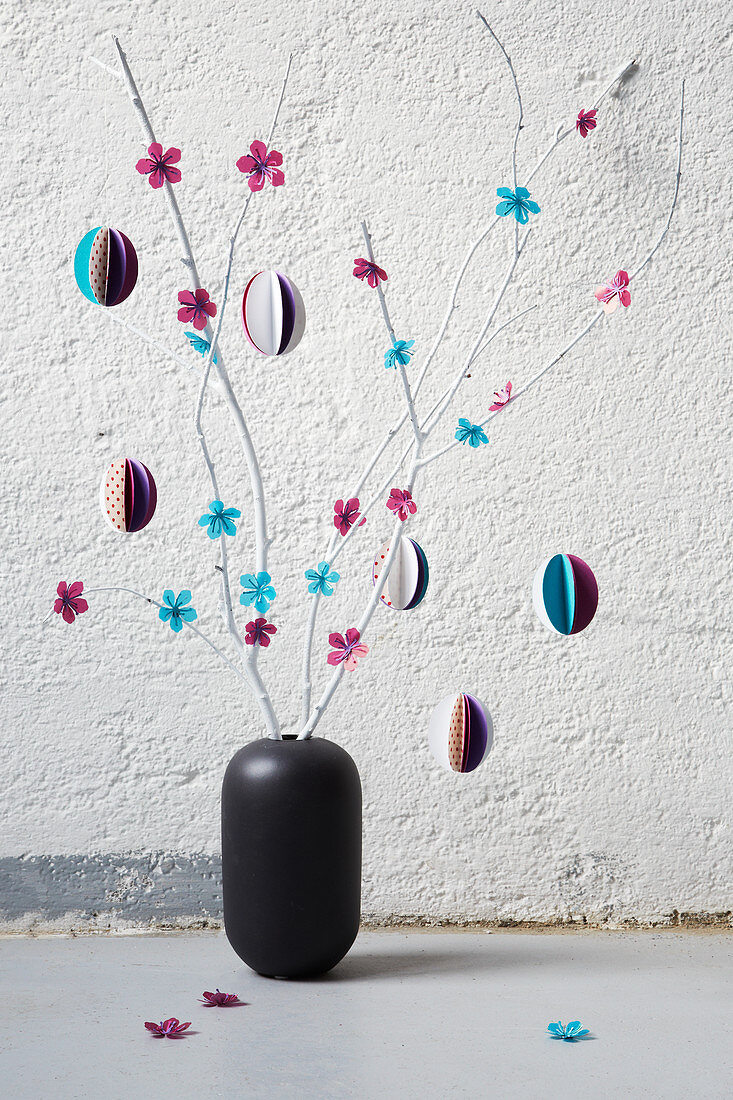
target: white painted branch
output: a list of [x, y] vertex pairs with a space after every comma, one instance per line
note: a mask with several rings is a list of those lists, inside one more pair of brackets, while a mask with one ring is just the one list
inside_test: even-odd
[[[110, 309], [105, 309], [104, 314], [109, 320], [131, 332], [146, 343], [177, 363], [200, 377], [201, 371], [193, 361], [185, 359], [125, 319], [118, 316]], [[219, 389], [218, 384], [213, 383], [217, 390]]]
[[510, 57], [505, 47], [481, 12], [477, 11], [478, 16], [498, 46], [504, 57], [509, 68], [513, 82], [518, 106], [518, 118], [513, 140], [512, 157], [513, 187], [515, 191], [518, 185], [517, 168], [517, 152], [519, 136], [523, 122], [523, 109], [521, 95], [515, 70]]

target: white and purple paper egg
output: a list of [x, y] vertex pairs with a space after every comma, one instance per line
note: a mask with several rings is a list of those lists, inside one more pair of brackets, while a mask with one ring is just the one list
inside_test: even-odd
[[[402, 537], [380, 599], [384, 605], [395, 610], [407, 610], [415, 608], [422, 600], [427, 590], [429, 579], [429, 571], [427, 559], [423, 550], [414, 540]], [[378, 584], [391, 545], [387, 542], [379, 550], [373, 562], [372, 571], [373, 584]]]
[[475, 770], [487, 756], [491, 748], [493, 737], [493, 728], [490, 715], [483, 705], [472, 695], [462, 692], [445, 697], [433, 711], [429, 724], [428, 737], [430, 750], [439, 764], [448, 770], [460, 773], [466, 773]]
[[93, 303], [108, 307], [118, 305], [130, 295], [136, 283], [138, 275], [138, 260], [134, 247], [128, 238], [118, 230], [107, 227], [95, 227], [83, 237], [76, 250], [74, 262], [75, 279], [82, 294]]
[[281, 273], [273, 270], [266, 270], [258, 273], [250, 279], [244, 292], [242, 303], [242, 320], [245, 334], [250, 344], [261, 354], [270, 357], [286, 354], [296, 347], [304, 334], [305, 324], [305, 307], [300, 293], [294, 283]]
[[124, 458], [112, 463], [104, 473], [100, 487], [100, 503], [105, 520], [115, 530], [122, 533], [132, 533], [142, 530], [152, 519], [157, 503], [157, 490], [153, 476], [144, 464], [134, 459]]
[[577, 556], [566, 554], [557, 554], [542, 563], [536, 571], [533, 583], [533, 602], [536, 613], [545, 626], [552, 632], [566, 636], [580, 633], [589, 625], [595, 614], [598, 603], [598, 587], [594, 574], [588, 565]]

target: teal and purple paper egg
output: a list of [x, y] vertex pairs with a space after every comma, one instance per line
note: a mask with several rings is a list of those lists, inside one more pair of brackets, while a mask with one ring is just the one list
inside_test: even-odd
[[[427, 590], [429, 579], [429, 571], [427, 559], [423, 550], [414, 540], [402, 537], [380, 599], [384, 605], [395, 610], [407, 610], [415, 608], [422, 600]], [[387, 541], [379, 550], [373, 562], [372, 571], [373, 584], [378, 584], [390, 547]]]
[[535, 574], [533, 585], [533, 602], [537, 615], [548, 629], [563, 636], [580, 633], [590, 624], [596, 612], [598, 601], [598, 587], [594, 574], [586, 563], [577, 556], [566, 554], [556, 554], [541, 564]]
[[428, 730], [428, 739], [431, 752], [441, 766], [454, 772], [465, 773], [475, 770], [487, 756], [491, 748], [493, 739], [493, 728], [490, 714], [478, 699], [464, 692], [459, 692], [444, 698], [432, 713]]
[[261, 354], [270, 357], [286, 354], [296, 348], [304, 333], [306, 316], [303, 300], [295, 284], [281, 273], [273, 270], [260, 271], [249, 280], [243, 295], [241, 315], [245, 334], [250, 344]]
[[128, 238], [118, 230], [106, 227], [98, 227], [91, 230], [83, 237], [76, 250], [74, 264], [75, 279], [82, 294], [93, 303], [108, 306], [118, 305], [128, 297], [136, 284], [138, 273], [138, 260], [134, 247]]
[[152, 474], [144, 464], [134, 459], [124, 458], [110, 464], [103, 476], [100, 487], [100, 502], [103, 514], [109, 525], [118, 532], [131, 533], [142, 530], [152, 519], [157, 503], [157, 491], [155, 481]]

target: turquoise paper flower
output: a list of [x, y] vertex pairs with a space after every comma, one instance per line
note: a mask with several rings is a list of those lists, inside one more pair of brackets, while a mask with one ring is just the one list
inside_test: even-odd
[[263, 571], [256, 574], [245, 574], [240, 577], [240, 582], [244, 590], [240, 596], [240, 602], [244, 607], [253, 605], [260, 614], [264, 614], [269, 609], [271, 602], [276, 598], [276, 592], [271, 583], [271, 577], [269, 573]]
[[311, 582], [308, 586], [308, 591], [314, 595], [320, 593], [327, 597], [333, 594], [333, 587], [340, 579], [340, 574], [336, 572], [331, 572], [329, 562], [323, 561], [318, 564], [318, 569], [310, 569], [305, 571], [305, 578]]
[[172, 590], [165, 590], [163, 594], [164, 605], [159, 610], [159, 617], [161, 621], [168, 622], [173, 632], [180, 632], [184, 622], [191, 622], [197, 618], [197, 613], [193, 607], [188, 606], [192, 593], [188, 590], [182, 590], [175, 598]]
[[569, 1042], [573, 1042], [584, 1037], [590, 1033], [588, 1028], [582, 1029], [579, 1021], [572, 1021], [565, 1025], [559, 1020], [558, 1022], [549, 1024], [547, 1029], [551, 1034], [552, 1038], [559, 1039]]
[[207, 527], [207, 534], [212, 540], [220, 537], [222, 533], [232, 536], [236, 535], [236, 527], [232, 520], [241, 516], [241, 511], [233, 508], [225, 509], [221, 500], [213, 500], [210, 505], [211, 512], [200, 517], [198, 525], [202, 527]]
[[523, 225], [529, 221], [529, 213], [536, 214], [540, 212], [538, 204], [530, 199], [530, 192], [525, 188], [518, 186], [514, 192], [508, 188], [497, 188], [497, 195], [503, 200], [496, 206], [496, 214], [503, 217], [513, 214], [517, 222]]
[[467, 441], [472, 448], [478, 448], [480, 444], [484, 444], [488, 443], [488, 438], [480, 425], [470, 423], [468, 419], [464, 418], [459, 418], [458, 425], [455, 435], [455, 439], [465, 445]]
[[[211, 346], [209, 341], [193, 332], [185, 331], [184, 334], [187, 338], [192, 348], [204, 357], [208, 354]], [[215, 352], [212, 362], [216, 365], [218, 361], [218, 357]]]
[[405, 341], [403, 340], [395, 340], [392, 347], [384, 354], [384, 365], [386, 369], [393, 368], [399, 365], [404, 366], [408, 365], [410, 358], [415, 353], [409, 350], [414, 344], [414, 340]]

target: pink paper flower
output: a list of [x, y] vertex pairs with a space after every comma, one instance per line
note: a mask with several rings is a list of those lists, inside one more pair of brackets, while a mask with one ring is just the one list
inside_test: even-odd
[[404, 522], [408, 517], [409, 514], [416, 514], [417, 507], [409, 490], [400, 490], [396, 488], [392, 488], [388, 499], [386, 503], [386, 507], [398, 515], [400, 520]]
[[581, 108], [576, 121], [576, 130], [579, 132], [581, 137], [585, 138], [589, 132], [595, 128], [597, 124], [596, 119], [596, 110], [592, 109], [586, 112]]
[[511, 381], [508, 381], [505, 386], [499, 390], [494, 392], [494, 396], [497, 400], [490, 407], [490, 411], [497, 411], [506, 405], [511, 400], [512, 385]]
[[361, 280], [366, 279], [370, 287], [376, 288], [380, 281], [387, 281], [388, 277], [385, 271], [375, 263], [365, 258], [356, 258], [354, 261], [354, 268], [353, 275]]
[[203, 993], [204, 1003], [206, 1007], [218, 1006], [219, 1007], [226, 1007], [244, 1004], [239, 999], [237, 994], [228, 994], [220, 992], [218, 987], [214, 993], [207, 991]]
[[200, 331], [206, 328], [209, 317], [214, 317], [217, 312], [217, 306], [210, 300], [207, 290], [199, 288], [195, 292], [187, 291], [178, 292], [178, 300], [182, 305], [177, 314], [179, 321], [187, 324], [192, 323], [194, 328]]
[[273, 150], [268, 153], [264, 143], [256, 139], [250, 146], [250, 154], [244, 155], [237, 160], [236, 165], [241, 172], [247, 175], [249, 188], [253, 192], [261, 191], [265, 183], [269, 179], [274, 187], [284, 184], [284, 173], [279, 169], [283, 162], [283, 157], [280, 152]]
[[164, 182], [175, 183], [181, 181], [181, 173], [179, 169], [173, 166], [181, 159], [181, 151], [173, 147], [163, 153], [162, 146], [155, 141], [147, 148], [150, 159], [142, 158], [137, 162], [136, 169], [140, 174], [149, 176], [149, 182], [152, 188], [161, 188]]
[[368, 647], [360, 642], [360, 633], [357, 628], [347, 628], [345, 639], [340, 633], [330, 633], [329, 638], [329, 643], [334, 649], [327, 655], [327, 664], [336, 666], [343, 662], [347, 671], [354, 671], [357, 666], [357, 659], [366, 656], [369, 651]]
[[[345, 502], [341, 499], [336, 501], [334, 507], [334, 525], [339, 531], [344, 537], [356, 522], [360, 514], [359, 509], [360, 506], [358, 498], [351, 498]], [[362, 526], [366, 521], [366, 517], [363, 517], [357, 526]]]
[[248, 622], [246, 625], [245, 644], [252, 645], [258, 644], [265, 648], [269, 646], [271, 640], [270, 635], [273, 635], [277, 632], [277, 628], [263, 617], [259, 617], [253, 621]]
[[626, 271], [619, 270], [611, 281], [597, 288], [595, 292], [595, 297], [602, 305], [604, 313], [611, 314], [617, 309], [619, 303], [625, 307], [629, 306], [631, 299], [630, 291], [628, 290], [629, 282], [629, 277]]
[[170, 1039], [174, 1039], [182, 1037], [183, 1032], [190, 1027], [190, 1022], [179, 1023], [178, 1018], [171, 1018], [157, 1024], [153, 1022], [145, 1022], [145, 1028], [149, 1030], [155, 1037], [164, 1037]]
[[65, 582], [60, 582], [57, 587], [57, 598], [54, 603], [54, 610], [57, 614], [61, 613], [65, 622], [73, 624], [76, 616], [87, 611], [88, 607], [87, 601], [80, 596], [83, 590], [83, 582], [77, 581], [69, 585]]

